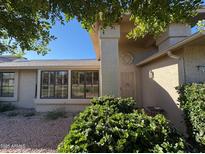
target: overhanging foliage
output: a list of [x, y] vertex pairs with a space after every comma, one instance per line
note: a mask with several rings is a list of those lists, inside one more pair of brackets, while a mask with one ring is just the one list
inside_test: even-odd
[[99, 22], [103, 28], [112, 24], [120, 21], [122, 17], [125, 13], [129, 13], [131, 16], [131, 20], [135, 26], [132, 31], [128, 34], [129, 38], [134, 38], [143, 37], [147, 34], [157, 35], [165, 29], [169, 23], [178, 22], [185, 22], [189, 23], [190, 18], [196, 15], [196, 10], [201, 4], [202, 0], [159, 0], [148, 0], [96, 0], [25, 0], [0, 0], [0, 54], [7, 52], [14, 54], [32, 50], [40, 54], [46, 54], [48, 50], [47, 46], [49, 42], [55, 38], [55, 37], [50, 34], [50, 28], [54, 25], [56, 20], [60, 20], [62, 24], [66, 21], [63, 20], [69, 21], [74, 18], [81, 22], [82, 26], [89, 31], [94, 23]]

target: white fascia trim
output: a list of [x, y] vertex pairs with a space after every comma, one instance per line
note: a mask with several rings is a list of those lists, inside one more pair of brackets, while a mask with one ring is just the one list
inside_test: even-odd
[[3, 70], [13, 69], [14, 70], [19, 69], [17, 70], [28, 69], [76, 69], [80, 70], [83, 69], [81, 70], [90, 69], [99, 69], [100, 67], [100, 65], [93, 66], [95, 65], [89, 66], [12, 66], [6, 65], [8, 66], [0, 66], [0, 69]]

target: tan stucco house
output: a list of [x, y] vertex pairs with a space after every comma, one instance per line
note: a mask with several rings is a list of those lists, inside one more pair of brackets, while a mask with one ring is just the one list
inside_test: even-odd
[[[131, 30], [132, 25], [125, 16], [120, 24], [102, 31], [96, 26], [94, 31], [91, 35], [97, 59], [95, 60], [32, 60], [20, 59], [12, 57], [0, 57], [0, 102], [11, 102], [19, 107], [30, 108], [34, 108], [39, 112], [61, 109], [74, 112], [83, 110], [89, 103], [91, 98], [104, 95], [111, 95], [125, 97], [133, 97], [137, 102], [139, 107], [159, 107], [165, 110], [168, 117], [179, 129], [183, 129], [181, 114], [178, 103], [178, 95], [175, 88], [181, 84], [191, 82], [205, 82], [205, 32], [191, 34], [191, 26], [184, 24], [171, 24], [168, 28], [166, 32], [156, 39], [148, 35], [144, 39], [128, 40], [125, 35]], [[200, 14], [193, 22], [199, 17], [204, 17], [205, 13], [205, 9], [199, 9]]]

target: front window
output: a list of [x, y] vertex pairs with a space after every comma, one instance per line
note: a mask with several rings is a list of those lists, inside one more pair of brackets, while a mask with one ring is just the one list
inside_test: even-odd
[[14, 87], [15, 73], [13, 72], [0, 72], [0, 97], [13, 97], [14, 95]]
[[66, 71], [45, 71], [41, 72], [41, 98], [54, 98], [59, 99], [68, 98], [68, 72]]
[[72, 81], [71, 93], [71, 97], [73, 98], [77, 98], [81, 99], [83, 98], [87, 99], [100, 96], [99, 95], [99, 75], [98, 71], [72, 71], [72, 76], [71, 83]]

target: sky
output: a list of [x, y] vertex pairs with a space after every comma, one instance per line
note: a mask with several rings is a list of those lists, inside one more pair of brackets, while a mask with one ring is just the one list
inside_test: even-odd
[[61, 25], [61, 24], [57, 22], [55, 26], [51, 29], [51, 34], [57, 37], [57, 39], [50, 42], [49, 47], [51, 51], [46, 55], [45, 56], [39, 55], [37, 53], [30, 51], [26, 53], [25, 57], [29, 59], [94, 59], [96, 58], [94, 50], [91, 39], [88, 32], [82, 28], [81, 27], [80, 22], [79, 24], [77, 20], [73, 20], [63, 25]]

